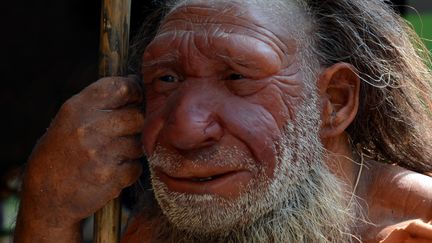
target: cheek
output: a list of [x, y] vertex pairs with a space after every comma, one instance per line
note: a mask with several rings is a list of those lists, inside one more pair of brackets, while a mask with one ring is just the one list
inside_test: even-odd
[[146, 117], [150, 117], [151, 115], [155, 113], [162, 108], [163, 108], [166, 102], [167, 98], [166, 96], [159, 93], [155, 92], [152, 88], [146, 87], [146, 95], [145, 99], [146, 103], [145, 109], [146, 107]]
[[304, 89], [293, 81], [284, 80], [281, 78], [275, 78], [263, 89], [259, 92], [255, 94], [248, 97], [247, 98], [248, 101], [255, 104], [260, 104], [263, 108], [269, 112], [277, 124], [280, 130], [289, 121], [294, 119], [296, 114], [295, 109], [299, 106], [302, 101], [301, 94]]
[[165, 124], [167, 117], [168, 112], [166, 110], [170, 108], [171, 101], [167, 96], [154, 91], [152, 88], [147, 87], [146, 92], [146, 109], [145, 122], [143, 127], [142, 136], [141, 142], [142, 142], [143, 149], [146, 155], [149, 156], [152, 154], [156, 145], [159, 134]]
[[278, 141], [281, 135], [281, 131], [278, 126], [276, 121], [271, 113], [260, 105], [251, 103], [240, 97], [234, 97], [225, 101], [225, 104], [220, 112], [220, 117], [224, 124], [223, 124], [230, 133], [245, 144], [248, 147], [258, 163], [263, 166], [268, 176], [272, 177], [276, 161], [277, 154], [275, 141]]
[[[297, 82], [282, 78], [275, 78], [271, 83], [257, 93], [243, 99], [244, 104], [241, 108], [229, 107], [236, 118], [230, 120], [236, 123], [234, 133], [238, 135], [252, 150], [257, 158], [261, 161], [266, 168], [267, 175], [272, 177], [274, 169], [279, 151], [278, 145], [274, 141], [279, 141], [282, 135], [283, 127], [289, 122], [295, 119], [296, 109], [304, 99], [302, 98], [303, 86]], [[240, 105], [240, 102], [235, 103]]]

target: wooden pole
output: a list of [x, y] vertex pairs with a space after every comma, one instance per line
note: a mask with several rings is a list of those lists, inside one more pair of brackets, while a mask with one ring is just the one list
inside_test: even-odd
[[[126, 68], [129, 43], [130, 10], [131, 4], [131, 0], [102, 0], [101, 26], [100, 43], [99, 75], [102, 77], [109, 76], [121, 76], [126, 74]], [[94, 221], [94, 243], [118, 243], [120, 239], [121, 221], [120, 223], [121, 209], [120, 200], [117, 198], [110, 202], [95, 214]]]
[[103, 0], [102, 3], [101, 24], [100, 47], [99, 74], [101, 77], [119, 75], [125, 75], [128, 52], [129, 44], [130, 9], [131, 5], [131, 0]]

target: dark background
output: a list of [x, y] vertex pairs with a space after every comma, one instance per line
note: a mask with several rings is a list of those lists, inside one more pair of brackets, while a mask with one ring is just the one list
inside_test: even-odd
[[[0, 46], [2, 55], [0, 67], [1, 82], [0, 97], [1, 130], [0, 135], [0, 171], [4, 172], [13, 165], [20, 165], [24, 163], [38, 138], [42, 135], [61, 104], [69, 97], [97, 79], [97, 70], [100, 11], [100, 1], [90, 0], [44, 0], [40, 1], [7, 1], [2, 3], [0, 18], [2, 32]], [[132, 32], [136, 31], [139, 24], [145, 16], [153, 7], [152, 1], [137, 1], [133, 1]]]
[[[4, 185], [6, 172], [23, 165], [27, 159], [38, 138], [43, 134], [60, 106], [66, 99], [97, 79], [97, 71], [100, 0], [58, 0], [18, 1], [3, 1], [0, 16], [1, 29], [0, 48], [2, 55], [0, 66], [1, 83], [0, 96], [1, 131], [0, 136], [0, 192]], [[150, 0], [132, 0], [132, 10], [131, 33], [135, 33], [140, 24], [155, 6]], [[394, 1], [401, 6], [406, 1]]]

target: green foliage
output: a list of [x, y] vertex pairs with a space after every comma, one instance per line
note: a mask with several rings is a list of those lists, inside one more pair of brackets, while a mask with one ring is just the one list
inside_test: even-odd
[[428, 12], [430, 13], [425, 13], [415, 14], [417, 13], [408, 14], [408, 15], [404, 17], [411, 23], [415, 30], [419, 35], [426, 45], [429, 51], [431, 51], [432, 49], [432, 12]]

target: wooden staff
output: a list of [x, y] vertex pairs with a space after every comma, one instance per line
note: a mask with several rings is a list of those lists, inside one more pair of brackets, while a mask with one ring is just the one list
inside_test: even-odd
[[[102, 0], [101, 26], [100, 43], [100, 49], [99, 72], [100, 77], [111, 76], [121, 76], [126, 74], [127, 57], [129, 45], [129, 37], [130, 15], [131, 0]], [[121, 222], [120, 223], [121, 209], [120, 200], [117, 198], [110, 202], [95, 214], [94, 221], [94, 243], [118, 243], [120, 238]]]

